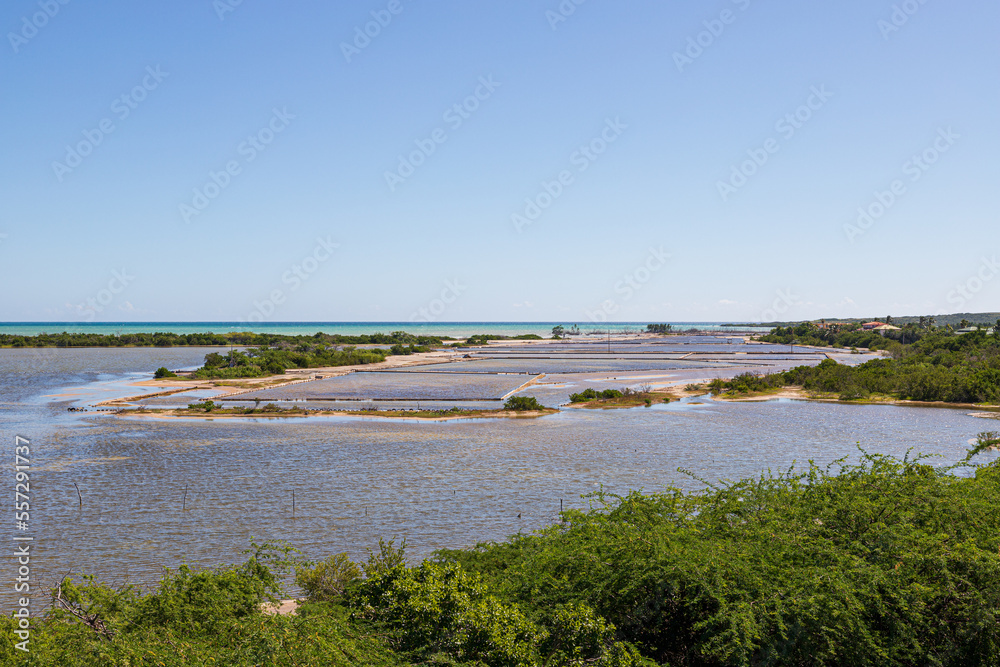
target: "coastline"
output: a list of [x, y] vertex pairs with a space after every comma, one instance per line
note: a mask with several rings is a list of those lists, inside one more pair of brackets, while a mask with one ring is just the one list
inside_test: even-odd
[[[941, 401], [919, 401], [902, 399], [880, 398], [871, 398], [852, 400], [843, 400], [831, 395], [819, 395], [815, 392], [808, 391], [801, 387], [787, 387], [771, 392], [761, 392], [744, 395], [731, 396], [725, 395], [713, 396], [713, 400], [725, 402], [764, 402], [775, 399], [785, 399], [815, 402], [836, 403], [859, 405], [888, 405], [908, 407], [947, 408], [965, 410], [970, 409], [982, 411], [982, 415], [997, 415], [989, 418], [1000, 418], [1000, 405], [965, 403], [952, 403]], [[977, 413], [969, 416], [982, 416]]]

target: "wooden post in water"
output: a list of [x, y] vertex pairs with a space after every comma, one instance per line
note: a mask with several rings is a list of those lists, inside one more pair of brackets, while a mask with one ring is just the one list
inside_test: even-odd
[[78, 486], [76, 482], [73, 482], [75, 488], [76, 488], [78, 495], [79, 502], [79, 506], [82, 510], [82, 495]]
[[296, 491], [292, 490], [292, 515], [294, 519], [296, 507], [295, 498], [295, 492]]
[[187, 485], [185, 485], [182, 498], [182, 511], [186, 511], [186, 496], [188, 488]]

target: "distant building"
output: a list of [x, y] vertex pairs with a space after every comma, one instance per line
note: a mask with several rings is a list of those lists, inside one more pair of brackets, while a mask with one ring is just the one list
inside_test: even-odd
[[873, 330], [878, 332], [885, 337], [886, 332], [895, 331], [901, 331], [900, 327], [895, 326], [887, 324], [883, 324], [880, 326], [876, 326]]
[[879, 321], [873, 321], [871, 322], [863, 323], [862, 326], [863, 330], [873, 330], [883, 326], [891, 326]]

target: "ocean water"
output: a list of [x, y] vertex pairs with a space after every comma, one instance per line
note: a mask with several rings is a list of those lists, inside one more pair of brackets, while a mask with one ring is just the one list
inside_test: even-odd
[[[154, 584], [164, 567], [238, 562], [251, 539], [285, 539], [313, 559], [342, 551], [358, 559], [381, 538], [406, 539], [411, 558], [425, 557], [438, 548], [466, 546], [540, 528], [558, 520], [559, 506], [586, 508], [592, 492], [656, 491], [672, 485], [694, 490], [703, 484], [677, 470], [682, 467], [711, 482], [735, 478], [858, 455], [858, 448], [895, 455], [932, 454], [935, 466], [958, 462], [977, 433], [992, 428], [992, 422], [967, 416], [967, 410], [810, 403], [780, 400], [763, 403], [724, 403], [701, 399], [644, 408], [611, 411], [570, 409], [538, 420], [393, 421], [358, 418], [168, 420], [70, 412], [66, 408], [124, 392], [125, 381], [144, 378], [160, 365], [176, 368], [198, 365], [206, 348], [139, 349], [0, 349], [0, 434], [10, 458], [16, 434], [31, 440], [31, 518], [29, 531], [16, 532], [12, 513], [2, 537], [10, 546], [15, 535], [32, 535], [36, 602], [48, 598], [38, 590], [54, 585], [65, 573], [91, 573], [111, 583]], [[620, 386], [622, 378], [588, 379], [576, 373], [545, 378], [553, 384], [529, 388], [551, 405], [561, 403], [574, 386]], [[664, 381], [698, 370], [643, 372]], [[5, 582], [15, 575], [9, 558], [1, 565]], [[2, 588], [0, 602], [6, 607], [13, 601], [10, 587]], [[13, 472], [5, 483], [13, 494]]]
[[[159, 332], [170, 333], [220, 333], [248, 331], [289, 335], [311, 335], [318, 332], [345, 335], [356, 335], [402, 331], [418, 335], [463, 337], [475, 334], [493, 334], [514, 336], [524, 334], [534, 334], [550, 338], [553, 326], [561, 325], [569, 328], [574, 322], [308, 322], [280, 322], [258, 323], [234, 322], [134, 322], [112, 323], [50, 322], [26, 322], [22, 323], [0, 323], [0, 334], [35, 335], [42, 333], [93, 333], [107, 335], [125, 333]], [[637, 332], [644, 331], [646, 323], [623, 323], [597, 324], [577, 322], [582, 332], [605, 331], [619, 332], [626, 329]], [[682, 329], [695, 328], [706, 331], [726, 330], [722, 323], [676, 323]], [[770, 331], [765, 326], [738, 329], [765, 332]]]

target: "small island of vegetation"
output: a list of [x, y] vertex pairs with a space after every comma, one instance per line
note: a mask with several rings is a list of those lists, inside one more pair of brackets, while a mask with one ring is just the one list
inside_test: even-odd
[[712, 392], [744, 395], [773, 393], [783, 388], [799, 387], [818, 397], [845, 400], [888, 400], [997, 405], [1000, 399], [1000, 320], [991, 328], [983, 326], [962, 333], [950, 327], [938, 327], [928, 318], [918, 323], [910, 323], [895, 331], [867, 331], [857, 324], [831, 329], [807, 322], [791, 328], [778, 327], [758, 340], [769, 343], [822, 345], [837, 348], [864, 346], [874, 350], [885, 350], [889, 356], [853, 366], [826, 359], [817, 366], [800, 366], [785, 372], [761, 375], [746, 372], [729, 380], [715, 379], [707, 386]]
[[512, 396], [507, 399], [501, 408], [491, 409], [466, 409], [458, 406], [444, 410], [408, 409], [383, 409], [329, 410], [296, 406], [282, 407], [274, 403], [267, 403], [261, 406], [258, 398], [253, 406], [227, 406], [223, 403], [209, 400], [188, 404], [187, 408], [144, 408], [122, 410], [117, 414], [164, 417], [195, 417], [212, 419], [222, 417], [248, 417], [267, 418], [333, 416], [374, 417], [396, 419], [418, 419], [440, 421], [461, 419], [527, 417], [540, 417], [560, 412], [557, 408], [549, 408], [539, 403], [534, 396]]
[[570, 394], [570, 402], [574, 407], [595, 408], [626, 408], [644, 405], [649, 407], [655, 402], [670, 403], [671, 396], [663, 392], [653, 392], [649, 385], [642, 385], [635, 389], [624, 387], [620, 389], [607, 389], [600, 391], [590, 388], [578, 393]]

